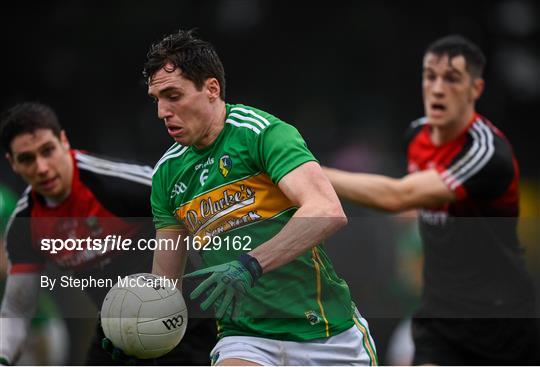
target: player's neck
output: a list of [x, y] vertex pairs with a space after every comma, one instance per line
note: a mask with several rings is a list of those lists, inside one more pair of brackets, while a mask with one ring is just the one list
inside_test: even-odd
[[226, 106], [224, 101], [220, 100], [216, 107], [216, 111], [213, 116], [213, 119], [210, 124], [207, 131], [204, 136], [199, 143], [193, 145], [198, 149], [204, 149], [215, 141], [223, 129], [224, 127], [226, 115]]
[[474, 109], [473, 109], [465, 114], [463, 118], [455, 121], [444, 126], [432, 126], [430, 137], [434, 145], [439, 146], [448, 142], [456, 138], [466, 129], [474, 114]]
[[52, 208], [58, 207], [60, 205], [65, 201], [70, 194], [72, 190], [69, 190], [61, 196], [49, 197], [44, 197], [44, 200], [47, 207]]

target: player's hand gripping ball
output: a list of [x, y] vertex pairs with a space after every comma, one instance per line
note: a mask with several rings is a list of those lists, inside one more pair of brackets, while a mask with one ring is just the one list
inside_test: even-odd
[[119, 354], [123, 356], [117, 359], [125, 359], [126, 355], [142, 359], [157, 358], [169, 352], [181, 341], [186, 329], [188, 316], [185, 302], [179, 290], [164, 283], [163, 278], [152, 274], [142, 273], [125, 277], [112, 287], [106, 296], [101, 309], [101, 325], [106, 338], [103, 344], [105, 349], [113, 351], [112, 356], [115, 360], [115, 354]]

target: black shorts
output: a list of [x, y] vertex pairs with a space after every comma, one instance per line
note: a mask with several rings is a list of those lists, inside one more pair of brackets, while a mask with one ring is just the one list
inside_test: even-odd
[[[138, 365], [175, 365], [179, 366], [190, 365], [210, 365], [210, 353], [217, 341], [216, 332], [216, 324], [214, 319], [204, 318], [194, 318], [189, 320], [185, 335], [179, 345], [169, 353], [160, 358], [136, 361]], [[108, 353], [103, 350], [101, 346], [101, 340], [103, 337], [102, 330], [98, 331], [93, 339], [87, 356], [86, 365], [115, 365]]]
[[412, 332], [415, 348], [414, 364], [461, 365], [535, 365], [540, 364], [540, 344], [538, 319], [512, 318], [484, 318], [466, 319], [444, 318], [426, 318], [414, 317], [412, 324]]

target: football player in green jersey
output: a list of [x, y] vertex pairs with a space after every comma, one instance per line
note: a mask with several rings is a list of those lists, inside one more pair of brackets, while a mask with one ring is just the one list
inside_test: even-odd
[[153, 175], [151, 201], [159, 244], [170, 238], [180, 245], [175, 248], [158, 248], [154, 254], [153, 273], [171, 278], [182, 278], [188, 250], [198, 250], [206, 267], [183, 277], [204, 279], [189, 297], [203, 297], [201, 308], [215, 307], [219, 340], [212, 353], [212, 363], [223, 365], [285, 365], [376, 364], [376, 352], [366, 322], [355, 310], [347, 284], [338, 277], [324, 251], [321, 242], [345, 225], [347, 220], [335, 192], [297, 130], [290, 125], [263, 111], [243, 105], [226, 103], [224, 70], [218, 55], [210, 44], [196, 37], [192, 31], [178, 31], [151, 46], [144, 69], [149, 95], [156, 102], [158, 115], [175, 142], [157, 163]]

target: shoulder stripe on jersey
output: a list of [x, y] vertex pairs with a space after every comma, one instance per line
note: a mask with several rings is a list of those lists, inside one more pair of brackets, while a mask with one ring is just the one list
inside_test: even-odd
[[[182, 155], [189, 147], [190, 146], [185, 146], [179, 151], [175, 153], [172, 153], [164, 156], [160, 159], [153, 170], [152, 175], [153, 176], [157, 171], [160, 166], [166, 161], [172, 158], [174, 158]], [[183, 146], [179, 145], [179, 148]], [[175, 151], [177, 150], [176, 148]]]
[[446, 171], [441, 176], [446, 184], [453, 190], [479, 171], [483, 168], [492, 157], [495, 151], [493, 138], [493, 133], [489, 127], [481, 120], [477, 120], [472, 126], [469, 132], [473, 138], [473, 145], [461, 160], [456, 163]]
[[32, 188], [31, 186], [27, 186], [23, 192], [23, 193], [20, 199], [17, 201], [15, 210], [16, 212], [19, 207], [26, 207], [28, 206], [29, 196], [30, 192], [31, 192]]
[[228, 117], [230, 118], [243, 120], [244, 121], [248, 121], [256, 124], [262, 129], [263, 129], [268, 125], [265, 125], [260, 121], [254, 118], [249, 117], [241, 115], [234, 113], [230, 113]]
[[166, 155], [170, 152], [174, 150], [172, 149], [176, 150], [180, 148], [182, 146], [180, 145], [176, 142], [163, 154]]
[[455, 163], [445, 171], [443, 172], [441, 176], [446, 184], [451, 188], [454, 187], [453, 184], [457, 178], [456, 176], [458, 172], [463, 172], [464, 168], [469, 166], [471, 162], [475, 162], [479, 159], [477, 158], [482, 156], [486, 150], [485, 139], [483, 134], [479, 134], [475, 128], [476, 122], [470, 127], [469, 134], [472, 136], [473, 140], [471, 147], [469, 149], [460, 160]]
[[157, 168], [162, 162], [163, 161], [167, 160], [170, 155], [174, 154], [179, 150], [182, 148], [183, 148], [182, 145], [175, 143], [172, 147], [168, 149], [165, 153], [158, 161], [155, 166], [154, 171], [154, 173]]
[[24, 190], [23, 195], [18, 201], [16, 206], [7, 223], [3, 236], [4, 244], [5, 249], [7, 250], [7, 235], [9, 232], [11, 226], [16, 216], [23, 211], [28, 208], [29, 204], [28, 196], [31, 190], [31, 186], [29, 186]]
[[256, 127], [248, 123], [244, 123], [238, 122], [232, 119], [226, 119], [226, 123], [239, 127], [242, 127], [247, 128], [253, 131], [258, 135], [260, 134], [260, 130]]
[[479, 122], [477, 126], [472, 126], [477, 132], [478, 134], [482, 134], [484, 141], [484, 146], [486, 146], [486, 152], [474, 162], [470, 162], [467, 167], [463, 167], [456, 175], [457, 181], [453, 184], [454, 188], [461, 184], [471, 177], [484, 167], [487, 164], [494, 154], [495, 150], [494, 143], [494, 138], [493, 133], [489, 127], [483, 122]]
[[22, 197], [18, 200], [16, 204], [16, 208], [20, 207], [18, 206], [23, 206], [28, 204], [28, 194], [29, 194], [31, 190], [31, 186], [28, 186], [25, 190]]
[[270, 123], [267, 119], [253, 111], [252, 110], [239, 107], [235, 107], [231, 108], [231, 111], [240, 111], [251, 115], [259, 119], [267, 126], [271, 125], [270, 124]]
[[15, 207], [14, 211], [20, 208], [21, 208], [21, 210], [27, 207], [28, 205], [28, 199], [26, 198], [27, 199], [22, 199], [18, 202], [17, 203], [16, 207]]
[[91, 165], [81, 162], [78, 163], [78, 168], [105, 175], [110, 176], [122, 178], [127, 180], [140, 183], [151, 187], [151, 179], [140, 176], [129, 174], [130, 173], [115, 170], [107, 169], [93, 165]]
[[89, 164], [93, 164], [99, 167], [104, 168], [109, 168], [117, 170], [121, 170], [135, 175], [139, 175], [145, 177], [150, 177], [152, 169], [150, 166], [123, 162], [119, 161], [115, 161], [94, 156], [90, 155], [77, 151], [76, 156], [78, 160], [84, 163]]
[[[469, 167], [480, 159], [485, 153], [488, 149], [487, 141], [488, 141], [486, 132], [478, 122], [477, 120], [471, 127], [469, 133], [473, 139], [473, 143], [471, 147], [460, 161], [457, 162], [448, 169], [448, 174], [455, 177], [458, 174], [464, 172], [468, 166]], [[487, 133], [489, 134], [489, 130]]]
[[410, 127], [413, 129], [417, 128], [419, 126], [424, 125], [426, 124], [428, 120], [427, 117], [423, 117], [421, 118], [420, 118], [411, 122]]
[[145, 166], [112, 161], [101, 158], [96, 157], [79, 152], [77, 152], [76, 157], [78, 161], [78, 166], [82, 163], [88, 166], [93, 166], [98, 169], [109, 170], [125, 173], [125, 174], [135, 176], [146, 179], [151, 179], [152, 172], [152, 168], [148, 166]]
[[184, 147], [176, 142], [172, 147], [167, 150], [160, 159], [161, 160], [165, 159], [167, 156], [175, 153]]
[[472, 130], [468, 133], [473, 136], [473, 141], [471, 146], [461, 159], [455, 163], [445, 171], [442, 173], [441, 177], [445, 180], [453, 176], [455, 172], [463, 167], [463, 166], [477, 155], [481, 144], [480, 139], [478, 139], [476, 133], [472, 134]]

